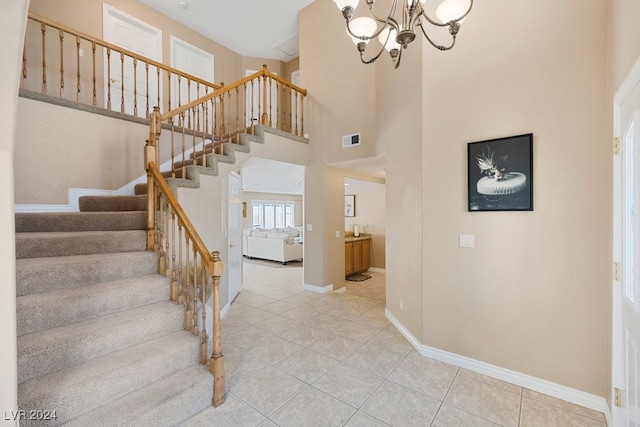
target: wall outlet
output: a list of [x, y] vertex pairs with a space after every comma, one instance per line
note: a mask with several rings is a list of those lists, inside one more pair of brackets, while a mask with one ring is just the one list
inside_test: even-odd
[[459, 236], [459, 247], [472, 248], [476, 247], [475, 246], [475, 236], [473, 235], [461, 234]]
[[335, 237], [338, 238], [340, 237], [340, 231], [336, 231], [335, 233]]

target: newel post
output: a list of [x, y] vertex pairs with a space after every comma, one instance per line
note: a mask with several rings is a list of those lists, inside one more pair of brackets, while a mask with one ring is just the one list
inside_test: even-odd
[[214, 377], [214, 388], [212, 400], [213, 407], [216, 407], [223, 403], [225, 399], [224, 357], [222, 353], [221, 346], [220, 317], [220, 300], [219, 289], [220, 279], [224, 270], [223, 263], [220, 257], [220, 252], [214, 251], [209, 261], [209, 270], [212, 276], [213, 286], [213, 316], [212, 320], [213, 324], [212, 332], [213, 346], [213, 350], [209, 365], [210, 371]]
[[159, 154], [157, 149], [161, 130], [161, 115], [159, 111], [159, 107], [156, 106], [150, 114], [149, 124], [150, 128], [149, 137], [146, 141], [144, 152], [144, 166], [147, 173], [147, 250], [156, 250], [157, 242], [155, 230], [155, 222], [156, 202], [154, 182], [150, 165], [154, 164], [158, 165], [158, 160]]

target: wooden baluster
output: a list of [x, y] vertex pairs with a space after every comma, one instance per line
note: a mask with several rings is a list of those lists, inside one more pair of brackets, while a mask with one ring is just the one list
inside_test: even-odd
[[190, 103], [191, 101], [191, 79], [189, 78], [187, 78], [187, 103]]
[[[224, 92], [220, 97], [220, 104], [221, 102], [220, 109], [221, 114], [220, 119], [220, 132], [221, 138], [223, 137], [226, 132], [225, 126], [224, 111]], [[221, 83], [221, 86], [224, 87], [224, 83]], [[222, 138], [221, 141], [222, 143]]]
[[[190, 129], [192, 130], [192, 163], [193, 165], [197, 165], [196, 151], [196, 138], [197, 140], [196, 129], [197, 125], [198, 124], [194, 123], [194, 128]], [[190, 109], [190, 113], [193, 117], [193, 121], [196, 122], [198, 117], [197, 112], [197, 107], [195, 106]]]
[[112, 110], [111, 99], [111, 48], [107, 48], [107, 108], [108, 110]]
[[145, 118], [149, 118], [150, 111], [149, 92], [149, 64], [146, 60], [145, 63], [146, 86], [146, 94], [145, 99], [146, 97], [146, 109]]
[[268, 111], [269, 117], [269, 127], [273, 127], [273, 81], [271, 76], [268, 77], [268, 81], [269, 101]]
[[81, 81], [80, 60], [80, 37], [76, 35], [77, 57], [77, 102], [80, 102], [81, 88]]
[[188, 331], [191, 329], [191, 322], [192, 318], [191, 313], [191, 297], [190, 293], [191, 287], [191, 282], [190, 259], [189, 255], [190, 251], [190, 241], [188, 236], [186, 236], [185, 249], [186, 247], [186, 273], [185, 300], [184, 323], [184, 329]]
[[164, 194], [160, 194], [159, 211], [159, 217], [157, 222], [158, 242], [158, 251], [159, 255], [158, 260], [158, 273], [165, 276], [165, 256], [164, 249], [165, 251], [164, 238], [164, 232], [163, 228], [164, 224], [164, 217], [165, 205], [166, 203]]
[[169, 225], [173, 214], [173, 209], [167, 202], [166, 207], [166, 212], [164, 213], [163, 232], [165, 241], [164, 262], [164, 271], [162, 272], [163, 276], [167, 277], [171, 277], [171, 264], [169, 260], [170, 248], [171, 242], [170, 240], [171, 236], [169, 231], [170, 229]]
[[181, 145], [182, 155], [181, 170], [181, 174], [180, 178], [185, 179], [186, 177], [186, 154], [185, 156], [186, 148], [186, 137], [184, 121], [185, 112], [184, 111], [180, 113], [181, 124], [180, 122], [181, 130]]
[[255, 83], [254, 85], [255, 79], [251, 79], [251, 95], [250, 99], [251, 101], [251, 112], [250, 116], [251, 124], [251, 134], [255, 134], [255, 122], [254, 118], [256, 117], [255, 114], [254, 109]]
[[93, 106], [97, 106], [97, 100], [96, 79], [96, 43], [92, 41], [92, 57], [93, 75], [92, 79], [93, 83]]
[[120, 78], [121, 80], [121, 112], [123, 113], [125, 112], [125, 108], [124, 83], [124, 54], [120, 52], [121, 72]]
[[178, 222], [178, 238], [179, 242], [178, 259], [179, 264], [178, 271], [178, 278], [179, 282], [178, 293], [178, 304], [184, 304], [184, 285], [183, 262], [183, 227], [182, 222]]
[[155, 250], [156, 245], [155, 222], [155, 182], [149, 164], [155, 157], [155, 152], [156, 148], [152, 139], [151, 138], [146, 141], [144, 158], [145, 164], [145, 168], [147, 172], [147, 250]]
[[201, 269], [201, 295], [200, 297], [202, 302], [201, 305], [202, 309], [201, 318], [201, 323], [202, 327], [201, 334], [200, 362], [203, 366], [207, 362], [208, 344], [208, 339], [206, 329], [207, 321], [206, 317], [206, 313], [207, 291], [208, 283], [206, 273], [206, 266], [204, 258]]
[[245, 82], [243, 85], [244, 90], [243, 91], [244, 95], [243, 104], [243, 126], [248, 129], [247, 122], [247, 85]]
[[157, 105], [160, 109], [161, 106], [160, 103], [161, 102], [160, 97], [160, 92], [161, 72], [160, 68], [156, 66], [156, 70], [157, 80], [156, 82], [157, 86]]
[[182, 104], [182, 98], [181, 91], [182, 87], [181, 82], [181, 76], [179, 73], [177, 76], [177, 95], [178, 99], [177, 101], [177, 105], [179, 108]]
[[64, 98], [64, 68], [63, 64], [64, 60], [63, 55], [63, 48], [64, 34], [63, 30], [59, 30], [60, 48], [60, 98]]
[[261, 124], [265, 126], [269, 124], [269, 116], [267, 113], [267, 83], [266, 64], [264, 64], [263, 67], [262, 83], [263, 85], [263, 94], [262, 117]]
[[171, 111], [172, 107], [171, 109], [172, 102], [171, 104], [171, 91], [172, 93], [171, 86], [171, 72], [169, 72], [167, 73], [168, 85], [168, 107], [167, 111]]
[[[300, 136], [304, 136], [304, 96], [303, 98], [301, 94], [300, 96], [300, 115], [301, 129]], [[296, 135], [297, 133], [297, 124], [296, 126]]]
[[298, 97], [299, 95], [297, 91], [295, 93], [295, 101], [296, 105], [295, 112], [295, 135], [298, 135], [298, 115], [299, 111], [298, 110]]
[[133, 102], [134, 104], [133, 115], [137, 117], [138, 116], [137, 99], [137, 59], [133, 57]]
[[172, 211], [171, 218], [171, 234], [172, 238], [171, 253], [171, 301], [177, 301], [178, 286], [176, 276], [177, 273], [176, 268], [176, 245], [182, 243], [176, 240], [176, 216], [174, 211]]
[[[227, 115], [227, 124], [226, 128], [230, 133], [232, 129], [232, 128], [230, 120], [231, 112], [231, 103], [232, 105], [231, 96], [231, 91], [228, 91], [227, 94]], [[227, 135], [227, 140], [228, 142], [232, 142], [231, 135]]]
[[220, 258], [220, 253], [216, 251], [212, 253], [209, 270], [212, 275], [213, 291], [213, 303], [212, 330], [213, 350], [209, 366], [210, 371], [214, 377], [214, 391], [212, 401], [213, 406], [217, 407], [225, 402], [225, 395], [224, 358], [221, 347], [220, 322], [220, 297], [219, 292], [220, 278], [223, 273], [223, 264]]
[[236, 137], [236, 143], [239, 143], [239, 134], [240, 130], [239, 123], [239, 115], [240, 117], [239, 110], [240, 103], [239, 92], [239, 86], [237, 86], [236, 89], [236, 103], [235, 101], [236, 107], [236, 115], [235, 113], [236, 119], [235, 133]]
[[195, 243], [193, 246], [193, 289], [192, 318], [191, 322], [192, 324], [191, 331], [194, 335], [198, 335], [199, 331], [198, 326], [198, 317], [197, 319], [198, 311], [198, 280], [199, 276], [198, 271], [198, 254], [197, 249]]
[[46, 41], [45, 43], [46, 35], [46, 25], [43, 23], [41, 23], [42, 43], [42, 93], [47, 95], [47, 82], [46, 61]]

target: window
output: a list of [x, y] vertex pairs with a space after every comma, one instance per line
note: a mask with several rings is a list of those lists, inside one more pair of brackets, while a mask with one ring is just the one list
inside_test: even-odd
[[273, 228], [277, 228], [294, 227], [294, 204], [290, 202], [258, 202], [252, 201], [252, 222], [253, 228], [264, 228], [268, 229]]

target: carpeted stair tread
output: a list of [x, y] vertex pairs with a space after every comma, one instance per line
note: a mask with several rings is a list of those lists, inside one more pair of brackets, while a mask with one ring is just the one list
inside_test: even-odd
[[143, 276], [139, 276], [101, 283], [17, 297], [17, 334], [20, 336], [51, 328], [91, 319], [145, 305], [170, 300], [170, 287], [168, 279], [157, 274], [149, 274]]
[[119, 211], [147, 211], [147, 198], [142, 195], [121, 195], [119, 196], [83, 196], [79, 198], [79, 208], [81, 212]]
[[94, 231], [72, 232], [34, 232], [16, 233], [16, 259], [30, 258], [64, 256], [88, 254], [101, 254], [113, 252], [125, 252], [142, 251], [146, 249], [147, 240], [146, 231], [142, 230], [126, 230], [122, 231]]
[[182, 306], [170, 301], [163, 301], [100, 317], [25, 335], [18, 338], [18, 380], [19, 384], [37, 377], [63, 369], [144, 341], [183, 329], [184, 314]]
[[129, 427], [146, 426], [171, 426], [178, 425], [210, 406], [213, 387], [213, 377], [203, 365], [194, 365], [161, 379], [154, 383], [139, 389], [115, 401], [106, 404], [71, 421], [66, 425], [82, 427], [90, 425], [95, 427], [108, 426]]
[[145, 211], [128, 211], [124, 212], [77, 212], [55, 213], [50, 212], [44, 213], [15, 213], [16, 232], [35, 232], [76, 231], [99, 231], [132, 230], [146, 230], [147, 215]]
[[157, 272], [157, 254], [149, 251], [141, 251], [137, 252], [128, 252], [104, 254], [79, 255], [73, 256], [16, 259], [16, 292], [17, 296], [57, 290], [102, 282], [112, 281], [126, 278], [155, 273]]
[[[198, 338], [186, 331], [179, 331], [138, 344], [91, 360], [23, 383], [18, 386], [18, 408], [27, 411], [48, 408], [57, 410], [57, 424], [62, 424], [131, 392], [133, 384], [136, 389], [148, 385], [185, 368], [198, 364]], [[21, 422], [21, 425], [40, 425], [39, 423]]]

